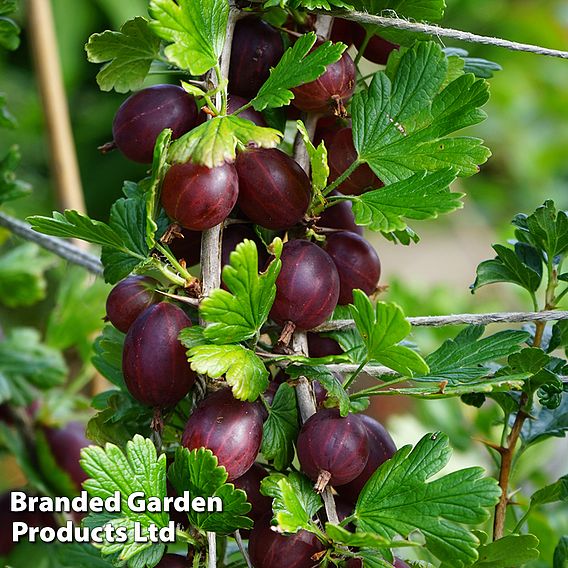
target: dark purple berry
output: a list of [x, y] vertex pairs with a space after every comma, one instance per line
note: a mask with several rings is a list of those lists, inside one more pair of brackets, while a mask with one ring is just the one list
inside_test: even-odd
[[279, 32], [265, 22], [255, 17], [248, 17], [237, 22], [234, 33], [231, 55], [229, 77], [229, 91], [239, 96], [252, 99], [269, 76], [271, 68], [276, 66], [283, 54], [284, 50], [282, 39]]
[[131, 395], [143, 404], [161, 408], [175, 405], [188, 393], [195, 381], [196, 375], [191, 369], [186, 356], [186, 350], [177, 338], [181, 330], [192, 325], [190, 320], [183, 310], [170, 303], [162, 302], [148, 308], [138, 317], [129, 330], [124, 343], [122, 367], [126, 385]]
[[302, 470], [316, 483], [321, 474], [327, 472], [330, 476], [328, 483], [333, 486], [339, 486], [348, 483], [357, 477], [364, 469], [369, 456], [369, 441], [366, 428], [357, 415], [349, 414], [345, 417], [341, 417], [337, 409], [322, 409], [310, 417], [303, 425], [297, 440], [298, 456]]
[[[20, 522], [26, 523], [30, 527], [46, 527], [57, 528], [58, 524], [51, 513], [37, 512], [15, 512], [11, 511], [11, 497], [9, 492], [0, 495], [0, 557], [4, 557], [8, 556], [16, 545], [12, 539], [13, 523]], [[14, 491], [19, 491], [22, 489], [14, 489]]]
[[291, 158], [283, 152], [277, 149], [249, 149], [239, 154], [235, 163], [239, 180], [239, 206], [245, 215], [255, 223], [267, 228], [277, 230], [288, 229], [300, 222], [303, 218], [308, 208], [311, 197], [311, 185], [309, 179], [303, 169]]
[[48, 444], [52, 454], [59, 467], [69, 475], [77, 491], [81, 490], [82, 484], [88, 477], [79, 464], [81, 450], [92, 443], [85, 437], [85, 426], [77, 422], [71, 422], [60, 428], [44, 428], [44, 433]]
[[381, 265], [380, 260], [375, 250], [366, 239], [355, 233], [344, 231], [328, 234], [324, 248], [335, 264], [339, 275], [340, 283], [340, 291], [338, 303], [344, 305], [353, 302], [353, 289], [361, 289], [367, 294], [371, 294], [376, 290], [381, 273]]
[[312, 557], [325, 549], [313, 533], [303, 530], [291, 535], [283, 535], [272, 530], [270, 525], [271, 515], [270, 513], [256, 523], [250, 535], [249, 544], [249, 553], [251, 562], [254, 568], [312, 568], [318, 565], [318, 561]]
[[186, 425], [181, 444], [191, 450], [203, 447], [210, 449], [217, 457], [220, 465], [226, 467], [229, 482], [239, 478], [251, 468], [259, 452], [262, 440], [262, 430], [263, 422], [261, 409], [258, 404], [238, 400], [233, 397], [230, 389], [222, 389], [206, 397], [191, 415]]
[[146, 88], [134, 94], [124, 101], [116, 113], [113, 123], [113, 136], [115, 144], [126, 157], [137, 162], [148, 163], [152, 161], [154, 145], [159, 134], [166, 128], [172, 129], [174, 139], [189, 131], [196, 125], [197, 117], [197, 107], [193, 97], [179, 86], [164, 84]]
[[260, 485], [262, 480], [268, 476], [268, 472], [260, 465], [255, 463], [245, 474], [233, 481], [236, 488], [241, 489], [247, 493], [247, 501], [252, 505], [252, 509], [247, 515], [255, 522], [262, 518], [265, 514], [272, 512], [272, 499], [260, 493]]
[[314, 81], [297, 87], [293, 88], [294, 98], [291, 103], [304, 112], [314, 112], [344, 116], [346, 114], [345, 104], [352, 96], [355, 88], [356, 70], [355, 64], [348, 53], [344, 52], [339, 61], [329, 65], [324, 74]]
[[283, 324], [291, 320], [299, 329], [311, 329], [323, 323], [331, 314], [336, 306], [339, 295], [339, 277], [333, 261], [322, 249], [310, 242], [303, 240], [293, 240], [284, 245], [281, 258], [282, 267], [276, 282], [277, 289], [276, 296], [271, 312], [271, 316], [277, 323]]
[[338, 355], [344, 352], [336, 341], [331, 338], [325, 337], [319, 334], [311, 332], [307, 334], [309, 355], [315, 358], [324, 357], [332, 355]]
[[378, 467], [393, 456], [396, 451], [396, 445], [387, 431], [381, 423], [368, 415], [360, 414], [358, 416], [365, 427], [367, 431], [369, 442], [369, 457], [364, 469], [357, 477], [350, 482], [338, 488], [338, 491], [343, 498], [353, 503], [356, 502], [362, 489]]
[[177, 554], [165, 554], [160, 561], [156, 566], [156, 568], [189, 568], [190, 564], [188, 562], [187, 558]]
[[155, 291], [158, 282], [151, 278], [143, 276], [129, 276], [117, 284], [110, 292], [106, 302], [106, 312], [108, 320], [119, 330], [126, 333], [137, 317], [149, 306], [159, 301], [159, 296]]
[[164, 179], [161, 197], [162, 204], [169, 217], [187, 229], [198, 231], [209, 229], [226, 219], [236, 203], [239, 194], [237, 173], [233, 165], [226, 163], [218, 167], [210, 168], [189, 162], [184, 164], [175, 164], [168, 171]]

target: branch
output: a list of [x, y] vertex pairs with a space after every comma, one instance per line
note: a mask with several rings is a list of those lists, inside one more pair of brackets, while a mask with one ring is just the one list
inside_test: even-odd
[[354, 11], [350, 12], [336, 13], [335, 15], [344, 19], [355, 21], [362, 24], [371, 24], [380, 27], [423, 33], [435, 36], [438, 38], [447, 38], [467, 42], [494, 46], [516, 51], [535, 53], [535, 54], [568, 59], [568, 52], [534, 45], [516, 42], [500, 38], [480, 35], [449, 28], [443, 28], [436, 25], [412, 22], [399, 18], [394, 18], [374, 15], [361, 12]]
[[[221, 243], [223, 227], [223, 222], [214, 227], [202, 233], [201, 251], [202, 297], [210, 295], [212, 291], [220, 287], [221, 281]], [[229, 0], [229, 14], [223, 50], [219, 60], [221, 80], [228, 77], [230, 63], [232, 44], [235, 26], [239, 13], [235, 6], [234, 0]], [[216, 532], [207, 532], [208, 544], [208, 568], [216, 568], [217, 564], [216, 551]], [[199, 377], [197, 383], [206, 393], [206, 378]], [[212, 74], [214, 86], [218, 83], [217, 78]], [[222, 93], [217, 93], [217, 103], [219, 103]], [[201, 319], [200, 324], [206, 324]]]
[[51, 252], [73, 264], [81, 266], [97, 276], [102, 276], [103, 272], [103, 267], [99, 259], [95, 256], [62, 239], [42, 234], [35, 231], [26, 223], [0, 212], [0, 226], [8, 229], [14, 234], [24, 239], [35, 243], [45, 249]]
[[[499, 323], [521, 323], [555, 321], [568, 320], [568, 311], [547, 310], [539, 312], [500, 312], [477, 314], [456, 314], [441, 316], [431, 316], [407, 317], [407, 319], [413, 326], [442, 327], [442, 326], [467, 324], [472, 325], [485, 325]], [[323, 332], [347, 329], [355, 327], [354, 320], [332, 320], [319, 326], [311, 331], [318, 332]]]

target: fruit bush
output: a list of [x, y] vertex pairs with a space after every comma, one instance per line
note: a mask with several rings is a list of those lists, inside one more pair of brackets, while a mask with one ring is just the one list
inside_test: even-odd
[[[382, 300], [381, 261], [362, 229], [376, 232], [400, 246], [419, 246], [419, 236], [408, 223], [435, 218], [463, 207], [463, 193], [450, 189], [458, 179], [475, 175], [491, 155], [481, 140], [461, 131], [484, 120], [491, 76], [501, 68], [491, 61], [470, 58], [465, 50], [442, 49], [434, 37], [362, 22], [360, 13], [397, 15], [413, 21], [440, 21], [443, 1], [337, 0], [149, 0], [148, 16], [126, 21], [120, 30], [93, 34], [86, 45], [88, 60], [102, 65], [96, 79], [102, 90], [128, 94], [114, 116], [111, 141], [104, 146], [148, 167], [145, 179], [126, 182], [105, 223], [73, 210], [27, 218], [36, 233], [85, 241], [101, 248], [102, 276], [113, 287], [107, 298], [104, 330], [94, 341], [92, 364], [109, 385], [88, 402], [83, 394], [87, 370], [69, 384], [67, 363], [58, 350], [42, 343], [35, 330], [14, 328], [0, 338], [0, 447], [14, 457], [27, 479], [26, 493], [35, 497], [76, 496], [83, 487], [92, 498], [121, 494], [121, 512], [60, 513], [12, 512], [7, 494], [1, 498], [1, 553], [9, 566], [31, 565], [12, 538], [12, 524], [18, 521], [53, 532], [61, 526], [126, 528], [128, 539], [53, 543], [48, 566], [218, 567], [288, 568], [421, 566], [503, 568], [531, 565], [543, 550], [528, 521], [541, 506], [564, 507], [568, 496], [567, 476], [539, 487], [515, 486], [511, 478], [529, 448], [568, 430], [568, 313], [561, 310], [568, 288], [563, 262], [568, 252], [568, 214], [548, 199], [532, 213], [513, 218], [514, 240], [494, 246], [496, 257], [479, 264], [472, 291], [494, 283], [513, 283], [527, 292], [527, 313], [482, 316], [427, 354], [412, 343], [412, 325], [468, 323], [468, 318], [406, 318], [400, 305]], [[373, 397], [395, 395], [424, 400], [455, 398], [479, 412], [491, 407], [494, 422], [476, 437], [492, 457], [493, 472], [477, 466], [445, 471], [452, 452], [447, 433], [435, 431], [399, 449], [382, 423], [364, 413]], [[23, 284], [6, 268], [0, 288], [23, 286], [13, 306], [28, 305], [41, 297], [41, 274], [51, 259], [24, 243], [2, 258], [3, 266], [29, 265]], [[147, 501], [180, 495], [221, 498], [221, 512], [136, 510], [127, 497], [140, 490]], [[0, 204], [19, 197], [30, 190], [16, 175], [18, 150], [13, 148], [0, 164]], [[78, 308], [77, 296], [92, 293], [92, 303], [103, 309], [101, 298], [71, 271], [60, 299], [69, 312]], [[9, 17], [15, 2], [0, 0], [0, 46], [16, 49], [19, 29]], [[169, 526], [174, 521], [176, 543], [134, 542], [135, 523], [145, 536]], [[568, 566], [568, 537], [554, 534], [553, 568]], [[75, 314], [74, 325], [90, 332], [89, 313]], [[0, 98], [0, 127], [13, 122]], [[148, 85], [151, 72], [172, 83]], [[362, 76], [361, 58], [372, 64], [373, 74]], [[88, 424], [67, 420], [78, 408]], [[362, 375], [373, 378], [372, 386], [359, 386]], [[495, 332], [482, 324], [507, 323]]]

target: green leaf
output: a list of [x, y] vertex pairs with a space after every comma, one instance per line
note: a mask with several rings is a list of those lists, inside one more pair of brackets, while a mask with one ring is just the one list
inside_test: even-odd
[[109, 442], [125, 449], [128, 442], [137, 434], [142, 434], [149, 438], [152, 434], [150, 427], [153, 415], [153, 409], [141, 405], [127, 392], [123, 392], [116, 390], [111, 390], [98, 395], [93, 399], [92, 406], [100, 411], [88, 421], [86, 432], [88, 438], [101, 446]]
[[539, 553], [538, 549], [539, 541], [534, 535], [529, 534], [525, 535], [509, 535], [491, 543], [482, 545], [479, 549], [479, 560], [473, 564], [472, 568], [511, 568], [524, 566], [526, 563], [539, 557]]
[[273, 242], [275, 257], [264, 273], [258, 274], [258, 253], [256, 243], [245, 238], [230, 255], [230, 263], [223, 268], [222, 277], [229, 291], [217, 289], [201, 302], [199, 310], [201, 316], [208, 324], [203, 333], [204, 337], [213, 343], [235, 343], [255, 337], [267, 319], [276, 294], [275, 282], [281, 267], [280, 256], [283, 244], [279, 238]]
[[485, 376], [460, 383], [459, 382], [446, 384], [444, 380], [436, 384], [430, 384], [416, 387], [398, 388], [394, 387], [384, 391], [381, 391], [380, 395], [402, 395], [425, 399], [435, 399], [448, 398], [479, 393], [490, 394], [492, 398], [497, 394], [508, 392], [512, 390], [522, 390], [526, 375], [521, 375]]
[[449, 59], [456, 58], [462, 61], [463, 72], [473, 74], [477, 77], [487, 79], [492, 78], [495, 72], [502, 70], [502, 66], [497, 63], [481, 58], [476, 58], [468, 57], [468, 53], [466, 50], [459, 48], [444, 48], [444, 52]]
[[77, 238], [96, 244], [121, 249], [124, 247], [123, 242], [119, 235], [107, 224], [99, 221], [94, 220], [73, 210], [67, 210], [62, 214], [54, 210], [52, 218], [41, 216], [32, 216], [27, 219], [31, 224], [33, 229], [41, 233], [59, 237], [73, 238]]
[[552, 328], [552, 332], [550, 340], [547, 351], [550, 353], [557, 349], [561, 347], [564, 348], [565, 352], [568, 352], [568, 320], [562, 320], [555, 323]]
[[[121, 512], [116, 514], [109, 523], [115, 526], [126, 526], [130, 534], [127, 543], [112, 543], [106, 540], [101, 549], [102, 555], [119, 553], [120, 559], [127, 560], [140, 554], [149, 547], [160, 548], [150, 543], [135, 543], [132, 539], [132, 528], [137, 521], [145, 530], [153, 523], [159, 528], [168, 526], [169, 516], [167, 512], [133, 512], [128, 505], [128, 497], [135, 492], [142, 492], [146, 499], [153, 497], [163, 500], [167, 493], [166, 486], [166, 458], [165, 453], [158, 457], [152, 441], [137, 434], [127, 445], [125, 452], [113, 444], [106, 444], [105, 449], [95, 446], [90, 446], [82, 450], [80, 464], [89, 477], [83, 485], [91, 497], [100, 497], [104, 499], [113, 495], [117, 490], [121, 495]], [[97, 522], [97, 515], [90, 515], [91, 522]], [[104, 520], [108, 523], [108, 515], [103, 515]]]
[[527, 446], [540, 442], [550, 437], [564, 437], [568, 429], [568, 394], [564, 393], [561, 403], [556, 409], [541, 408], [537, 413], [533, 411], [532, 415], [537, 414], [530, 420], [526, 421], [521, 432], [523, 444]]
[[284, 470], [290, 465], [294, 457], [294, 446], [299, 430], [299, 418], [294, 388], [284, 382], [279, 387], [270, 406], [268, 417], [264, 423], [261, 453], [268, 460], [272, 462], [277, 470]]
[[437, 350], [425, 358], [431, 371], [426, 375], [413, 378], [417, 381], [448, 381], [449, 385], [455, 385], [469, 382], [487, 375], [488, 369], [485, 365], [491, 362], [508, 356], [519, 351], [522, 343], [527, 341], [530, 336], [528, 332], [513, 330], [502, 331], [487, 337], [483, 338], [484, 326], [469, 326], [452, 339], [446, 340]]
[[17, 9], [18, 3], [17, 5], [17, 0], [0, 0], [0, 16], [2, 16], [10, 14], [16, 11]]
[[517, 227], [516, 234], [518, 239], [529, 244], [545, 253], [545, 258], [553, 259], [558, 256], [564, 256], [568, 251], [568, 213], [565, 211], [557, 211], [553, 201], [547, 200], [544, 205], [536, 209], [534, 213], [528, 216], [520, 214], [513, 219], [513, 224]]
[[93, 334], [100, 333], [104, 324], [105, 310], [105, 302], [109, 292], [109, 287], [100, 279], [93, 281], [92, 277], [82, 268], [76, 266], [67, 268], [65, 278], [60, 281], [54, 306], [47, 319], [46, 336], [46, 343], [63, 351], [70, 348], [75, 348], [84, 362], [88, 361], [93, 351]]
[[165, 129], [160, 134], [156, 140], [154, 148], [151, 177], [141, 183], [145, 196], [146, 228], [146, 232], [145, 236], [148, 249], [154, 249], [156, 241], [155, 237], [158, 230], [158, 226], [156, 220], [158, 216], [160, 208], [160, 187], [167, 170], [167, 153], [172, 135], [172, 129]]
[[565, 475], [557, 481], [538, 490], [531, 497], [530, 507], [561, 501], [568, 501], [568, 475]]
[[554, 552], [553, 564], [553, 568], [568, 568], [568, 536], [562, 536]]
[[[4, 380], [4, 401], [10, 399], [15, 405], [25, 405], [31, 403], [36, 397], [33, 387], [44, 390], [62, 384], [67, 376], [67, 368], [64, 360], [60, 352], [41, 343], [39, 334], [36, 329], [26, 328], [14, 328], [0, 344], [0, 375]], [[5, 393], [7, 386], [9, 394]]]
[[20, 28], [12, 19], [5, 17], [0, 17], [0, 47], [13, 51], [19, 47], [20, 43]]
[[199, 374], [203, 374], [213, 378], [218, 378], [224, 375], [228, 385], [232, 387], [233, 396], [238, 399], [252, 401], [256, 400], [261, 393], [265, 391], [268, 385], [268, 372], [260, 358], [252, 351], [240, 345], [198, 345], [188, 350], [188, 359], [191, 364], [191, 368]]
[[14, 128], [17, 126], [17, 122], [15, 118], [9, 111], [6, 105], [6, 98], [4, 94], [0, 92], [0, 127], [5, 128]]
[[223, 49], [229, 13], [229, 3], [225, 0], [178, 0], [176, 4], [173, 0], [151, 0], [149, 7], [149, 13], [153, 19], [150, 23], [151, 31], [170, 44], [165, 49], [165, 55], [172, 63], [196, 76], [204, 74], [216, 65]]
[[354, 142], [360, 161], [368, 163], [379, 178], [387, 185], [410, 177], [416, 172], [445, 170], [450, 167], [460, 176], [469, 176], [477, 172], [479, 164], [484, 163], [490, 155], [489, 150], [482, 146], [479, 139], [467, 137], [447, 137], [453, 132], [481, 122], [486, 116], [480, 108], [488, 99], [488, 86], [484, 80], [477, 80], [470, 74], [460, 76], [439, 92], [447, 73], [447, 59], [439, 46], [432, 42], [418, 42], [401, 57], [400, 63], [392, 80], [383, 72], [376, 73], [368, 89], [360, 92], [354, 96], [351, 105]]
[[336, 400], [339, 408], [341, 416], [347, 416], [350, 410], [350, 402], [349, 397], [337, 375], [330, 371], [326, 366], [320, 365], [310, 366], [312, 365], [291, 365], [286, 368], [286, 374], [293, 378], [297, 378], [303, 376], [311, 380], [315, 380], [319, 382], [327, 392], [329, 396]]
[[322, 191], [326, 186], [330, 171], [328, 164], [328, 156], [324, 141], [321, 141], [317, 149], [312, 142], [305, 126], [301, 120], [297, 120], [297, 124], [298, 130], [301, 134], [310, 160], [310, 166], [312, 187], [316, 195], [320, 195]]
[[418, 546], [418, 544], [398, 539], [394, 541], [374, 533], [359, 532], [353, 533], [340, 526], [328, 522], [325, 526], [326, 532], [329, 537], [334, 543], [356, 548], [367, 548], [377, 550], [388, 548], [397, 548], [405, 546]]
[[229, 534], [239, 529], [251, 529], [254, 522], [246, 516], [251, 507], [247, 502], [246, 493], [226, 482], [228, 476], [224, 467], [218, 465], [217, 457], [210, 450], [202, 448], [190, 452], [187, 448], [177, 448], [175, 456], [175, 461], [168, 469], [168, 478], [180, 496], [185, 491], [189, 491], [190, 499], [201, 496], [206, 500], [211, 497], [218, 497], [222, 503], [222, 512], [197, 512], [191, 509], [188, 513], [190, 524], [204, 531], [213, 531], [219, 534]]
[[364, 532], [373, 532], [390, 539], [397, 535], [407, 537], [413, 530], [420, 530], [424, 536], [428, 550], [441, 560], [451, 561], [451, 565], [456, 568], [467, 566], [478, 559], [478, 539], [462, 525], [477, 524], [487, 521], [490, 515], [488, 509], [496, 504], [500, 495], [500, 489], [494, 479], [482, 477], [484, 472], [483, 468], [475, 467], [457, 471], [427, 483], [428, 479], [437, 473], [448, 463], [451, 452], [446, 434], [438, 433], [425, 435], [415, 447], [405, 446], [375, 472], [363, 489], [358, 499], [354, 515], [358, 529]]
[[110, 324], [104, 327], [101, 335], [97, 337], [94, 343], [94, 354], [92, 360], [93, 365], [99, 372], [103, 376], [116, 386], [124, 390], [126, 389], [122, 369], [122, 354], [125, 335]]
[[105, 281], [113, 284], [129, 275], [140, 263], [146, 259], [149, 251], [146, 241], [146, 223], [147, 219], [145, 198], [141, 194], [133, 197], [117, 199], [111, 207], [109, 223], [121, 240], [123, 246], [103, 246], [101, 260], [104, 266], [104, 273]]
[[419, 354], [408, 348], [397, 344], [401, 341], [410, 333], [411, 327], [400, 307], [393, 303], [378, 302], [374, 308], [368, 297], [360, 290], [353, 290], [354, 304], [350, 308], [356, 327], [362, 338], [366, 349], [366, 360], [381, 363], [404, 375], [424, 374], [428, 372], [428, 366]]
[[19, 147], [15, 145], [10, 147], [7, 154], [0, 162], [0, 205], [6, 202], [24, 197], [31, 193], [31, 186], [26, 182], [17, 179], [15, 171], [19, 164], [21, 157]]
[[55, 257], [47, 253], [36, 245], [32, 243], [26, 243], [10, 250], [0, 257], [0, 302], [6, 306], [12, 308], [30, 306], [44, 299], [46, 295], [47, 285], [44, 273], [56, 263]]
[[89, 61], [93, 63], [105, 63], [97, 75], [97, 82], [102, 91], [114, 90], [123, 93], [141, 88], [144, 80], [149, 71], [152, 61], [159, 58], [160, 41], [151, 31], [147, 20], [141, 17], [137, 17], [124, 23], [119, 32], [109, 31], [91, 35], [85, 47]]
[[36, 452], [39, 472], [49, 485], [54, 495], [66, 496], [72, 498], [78, 494], [76, 486], [68, 473], [64, 469], [60, 468], [48, 442], [44, 431], [38, 429], [35, 434]]
[[261, 493], [273, 498], [273, 507], [274, 515], [279, 531], [290, 533], [295, 533], [302, 529], [311, 531], [311, 518], [319, 511], [323, 505], [321, 498], [313, 489], [313, 483], [301, 473], [293, 472], [287, 476], [280, 474], [272, 474], [261, 481]]
[[37, 465], [30, 455], [29, 447], [22, 434], [14, 428], [9, 427], [6, 423], [0, 420], [0, 447], [7, 450], [15, 460], [25, 477], [28, 483], [31, 487], [45, 495], [50, 495], [50, 491], [42, 477], [37, 470]]
[[235, 160], [237, 146], [245, 147], [253, 142], [255, 147], [270, 148], [276, 147], [281, 140], [282, 134], [278, 131], [271, 128], [260, 127], [248, 120], [232, 116], [215, 117], [205, 122], [182, 136], [171, 144], [168, 155], [168, 160], [172, 163], [185, 163], [189, 161], [212, 168]]
[[262, 111], [268, 108], [276, 108], [288, 105], [294, 96], [290, 89], [315, 80], [325, 72], [327, 66], [339, 60], [346, 48], [345, 44], [327, 41], [310, 52], [316, 41], [316, 34], [311, 32], [300, 37], [284, 54], [275, 68], [271, 69], [270, 76], [260, 89], [257, 95], [252, 101], [252, 106], [258, 111]]
[[464, 206], [461, 199], [465, 194], [451, 192], [448, 186], [455, 180], [455, 175], [452, 170], [442, 170], [429, 174], [422, 172], [417, 173], [406, 179], [394, 183], [383, 188], [367, 192], [361, 195], [347, 198], [352, 202], [356, 223], [363, 226], [368, 226], [371, 230], [389, 233], [406, 230], [407, 225], [403, 218], [419, 220], [436, 218], [441, 214], [451, 212]]
[[493, 247], [498, 256], [494, 259], [481, 262], [477, 268], [477, 277], [471, 288], [473, 292], [485, 285], [500, 282], [507, 282], [517, 284], [531, 293], [535, 292], [539, 287], [542, 280], [542, 261], [536, 249], [530, 245], [518, 242], [513, 250], [497, 243]]
[[[70, 568], [75, 568], [79, 566], [86, 568], [110, 568], [114, 565], [107, 560], [101, 557], [100, 553], [92, 544], [66, 543], [64, 545], [55, 547], [55, 553], [59, 562], [61, 567]], [[47, 545], [51, 548], [53, 547], [53, 542]]]
[[283, 8], [287, 8], [295, 10], [298, 9], [303, 9], [308, 11], [317, 10], [349, 9], [353, 9], [351, 2], [346, 2], [343, 0], [265, 0], [264, 8], [266, 8], [279, 6]]

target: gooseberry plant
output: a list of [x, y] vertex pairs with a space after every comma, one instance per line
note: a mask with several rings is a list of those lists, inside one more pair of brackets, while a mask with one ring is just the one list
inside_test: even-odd
[[[525, 330], [509, 329], [486, 335], [482, 326], [470, 326], [424, 357], [409, 341], [411, 326], [399, 305], [379, 300], [380, 259], [359, 228], [363, 227], [404, 246], [420, 241], [409, 222], [434, 218], [462, 207], [463, 194], [450, 188], [457, 179], [474, 175], [491, 154], [481, 141], [460, 131], [483, 120], [494, 63], [470, 59], [463, 50], [444, 50], [432, 39], [350, 22], [354, 9], [377, 14], [392, 8], [406, 18], [435, 21], [443, 16], [443, 2], [272, 0], [234, 3], [226, 0], [150, 0], [147, 17], [136, 17], [117, 30], [92, 35], [85, 48], [90, 61], [103, 64], [96, 78], [103, 91], [134, 92], [117, 110], [107, 151], [116, 148], [128, 158], [149, 165], [147, 178], [126, 182], [105, 223], [74, 211], [28, 218], [34, 230], [53, 236], [82, 239], [100, 247], [105, 281], [114, 285], [106, 303], [107, 325], [95, 342], [93, 364], [113, 387], [95, 398], [86, 436], [95, 444], [82, 449], [82, 484], [92, 497], [122, 493], [122, 511], [114, 514], [92, 513], [81, 521], [85, 527], [141, 525], [144, 534], [173, 520], [168, 512], [133, 512], [126, 497], [139, 490], [148, 498], [187, 493], [192, 497], [219, 497], [225, 506], [217, 514], [191, 511], [176, 520], [177, 547], [168, 552], [164, 543], [138, 542], [73, 545], [71, 560], [83, 566], [252, 566], [256, 568], [437, 566], [458, 568], [522, 566], [538, 556], [538, 539], [526, 531], [525, 520], [538, 505], [566, 499], [566, 478], [537, 491], [515, 523], [510, 513], [510, 471], [527, 448], [551, 436], [563, 436], [568, 426], [566, 371], [567, 325], [561, 320], [548, 330], [542, 320]], [[441, 475], [451, 456], [448, 435], [436, 431], [399, 450], [382, 424], [363, 414], [371, 397], [393, 395], [432, 399], [456, 397], [477, 408], [492, 401], [502, 409], [501, 440], [484, 442], [495, 459], [498, 480], [476, 466]], [[495, 245], [496, 258], [480, 264], [472, 291], [495, 282], [513, 282], [528, 291], [534, 311], [558, 309], [568, 289], [562, 266], [568, 247], [568, 216], [549, 201], [530, 215], [515, 217], [515, 241], [511, 246]], [[34, 384], [34, 373], [22, 374], [11, 362], [20, 348], [9, 338], [0, 343], [0, 379]], [[363, 54], [382, 65], [367, 79], [358, 70]], [[45, 467], [66, 468], [52, 447], [42, 452]], [[178, 83], [147, 86], [148, 75], [165, 73]], [[376, 385], [361, 390], [356, 381], [363, 371], [376, 378]], [[3, 424], [4, 444], [17, 446], [19, 436]], [[566, 541], [558, 545], [558, 566], [566, 565]], [[13, 389], [3, 400], [23, 405]], [[483, 530], [495, 508], [492, 536]], [[347, 50], [353, 43], [358, 50], [354, 60]]]

